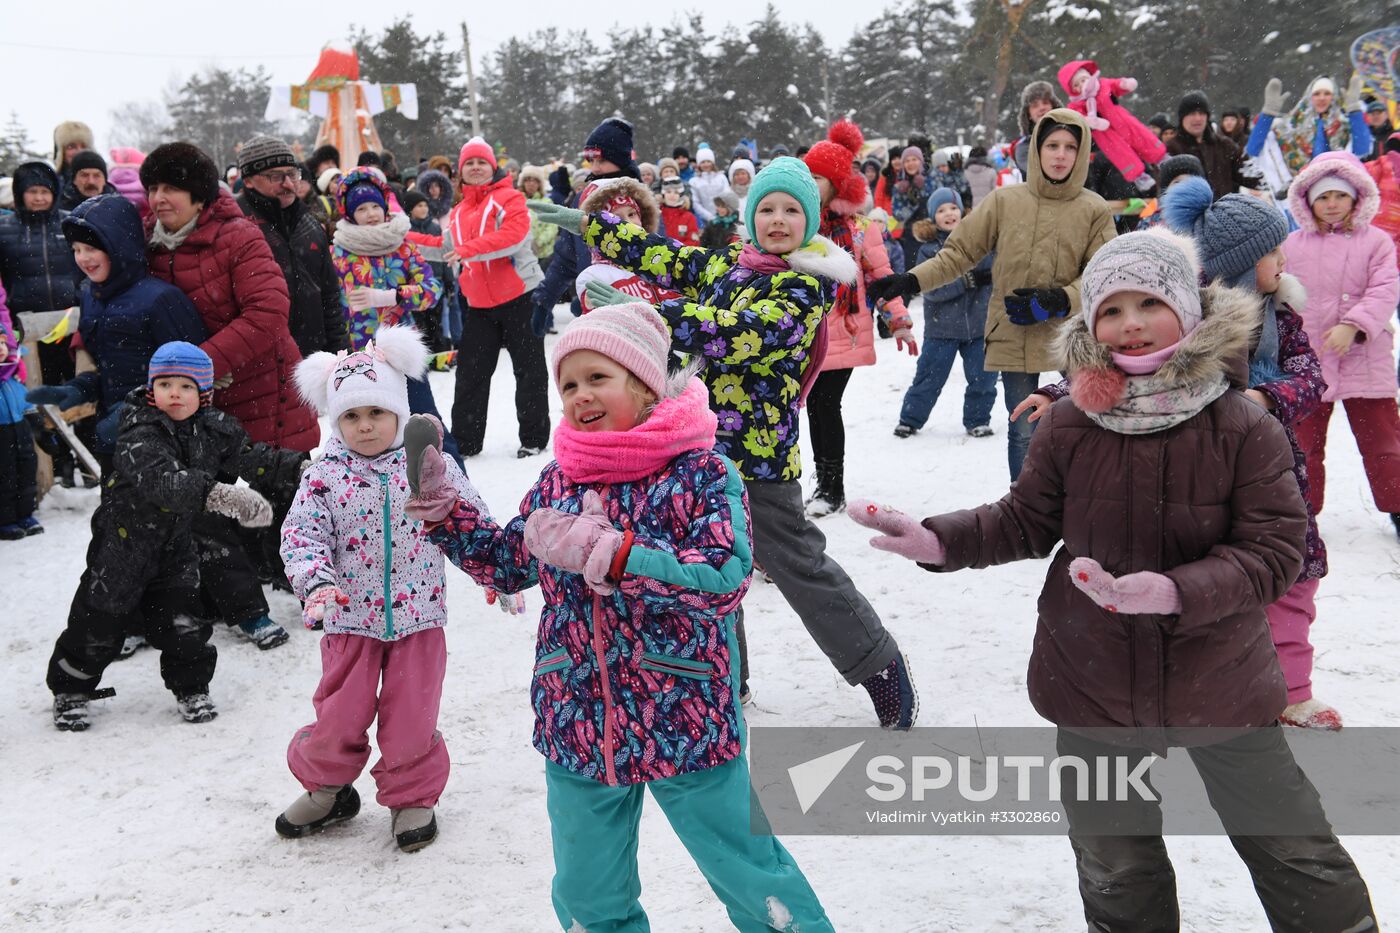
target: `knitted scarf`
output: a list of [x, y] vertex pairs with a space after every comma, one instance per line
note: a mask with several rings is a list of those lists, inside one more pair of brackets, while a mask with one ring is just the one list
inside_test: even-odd
[[404, 237], [411, 227], [409, 216], [400, 213], [391, 215], [386, 222], [373, 225], [358, 225], [349, 218], [341, 218], [337, 223], [334, 235], [334, 245], [349, 253], [360, 256], [384, 256], [396, 252], [404, 242]]
[[1153, 433], [1167, 429], [1190, 419], [1223, 394], [1228, 388], [1227, 378], [1222, 373], [1203, 383], [1172, 384], [1155, 373], [1127, 376], [1122, 396], [1112, 409], [1102, 413], [1084, 412], [1090, 419], [1100, 426], [1115, 433], [1131, 435]]
[[159, 219], [156, 222], [150, 238], [150, 245], [164, 248], [172, 252], [177, 249], [194, 230], [198, 220], [198, 214], [185, 225], [178, 230], [173, 232], [167, 230]]
[[[849, 218], [827, 210], [824, 214], [820, 232], [852, 256], [856, 255], [852, 231], [852, 225]], [[857, 289], [856, 284], [837, 283], [833, 305], [833, 311], [846, 316], [847, 320], [853, 320], [856, 314], [862, 310], [857, 299]]]
[[554, 434], [554, 456], [566, 478], [577, 484], [604, 482], [609, 483], [630, 482], [655, 474], [680, 455], [691, 451], [712, 449], [718, 420], [709, 406], [709, 391], [699, 379], [691, 378], [679, 395], [660, 400], [645, 421], [628, 431], [582, 431], [561, 420]]
[[1249, 387], [1253, 387], [1282, 379], [1283, 373], [1279, 363], [1280, 344], [1274, 295], [1268, 295], [1264, 303], [1264, 315], [1259, 340], [1249, 358]]

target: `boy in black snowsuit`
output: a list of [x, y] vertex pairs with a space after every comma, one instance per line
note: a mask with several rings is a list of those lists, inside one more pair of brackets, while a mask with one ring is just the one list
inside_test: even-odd
[[303, 461], [299, 453], [249, 443], [239, 421], [210, 406], [214, 368], [208, 355], [192, 344], [176, 341], [161, 346], [150, 359], [148, 384], [130, 391], [119, 429], [112, 473], [103, 484], [101, 501], [92, 519], [93, 536], [87, 553], [87, 564], [71, 606], [67, 627], [58, 638], [48, 667], [47, 684], [55, 695], [54, 723], [62, 731], [82, 731], [88, 727], [88, 700], [112, 695], [112, 690], [97, 691], [103, 673], [121, 648], [124, 630], [145, 630], [149, 644], [161, 651], [161, 672], [165, 685], [175, 694], [181, 715], [189, 722], [206, 722], [218, 715], [207, 693], [216, 663], [216, 649], [208, 643], [211, 627], [191, 616], [200, 606], [198, 559], [190, 530], [195, 515], [207, 511], [223, 514], [248, 527], [267, 527], [273, 517], [268, 501], [251, 489], [220, 481], [240, 474], [295, 487]]

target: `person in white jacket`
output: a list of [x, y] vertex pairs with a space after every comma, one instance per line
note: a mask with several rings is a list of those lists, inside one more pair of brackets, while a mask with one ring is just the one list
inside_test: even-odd
[[696, 154], [697, 172], [691, 180], [690, 185], [693, 201], [693, 209], [702, 223], [708, 223], [714, 216], [714, 201], [716, 196], [729, 187], [726, 176], [717, 169], [714, 152], [708, 145], [702, 145]]

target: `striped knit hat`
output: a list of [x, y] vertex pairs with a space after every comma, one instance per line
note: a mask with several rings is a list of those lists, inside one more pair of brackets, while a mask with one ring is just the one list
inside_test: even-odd
[[591, 350], [607, 357], [630, 371], [659, 398], [665, 395], [667, 364], [670, 348], [670, 332], [665, 322], [652, 306], [642, 301], [597, 308], [574, 321], [565, 331], [554, 347], [551, 360], [553, 373], [557, 385], [560, 366], [565, 357], [576, 350]]
[[213, 388], [214, 370], [212, 360], [200, 347], [184, 341], [170, 341], [158, 348], [152, 356], [148, 368], [148, 396], [158, 378], [169, 376], [180, 376], [192, 380], [199, 388], [201, 405], [209, 404]]

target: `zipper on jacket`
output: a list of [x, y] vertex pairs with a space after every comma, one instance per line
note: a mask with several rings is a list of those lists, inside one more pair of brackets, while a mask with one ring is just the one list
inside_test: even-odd
[[392, 559], [392, 543], [388, 485], [388, 476], [385, 472], [379, 474], [381, 492], [383, 497], [382, 510], [384, 549], [383, 593], [386, 618], [385, 636], [389, 639], [395, 638], [393, 619], [392, 596], [390, 587]]
[[613, 735], [613, 700], [605, 658], [605, 644], [599, 620], [603, 614], [602, 597], [595, 594], [592, 601], [593, 614], [591, 628], [593, 647], [602, 688], [604, 705], [604, 717], [602, 747], [605, 763], [606, 783], [611, 786], [618, 785], [614, 761], [615, 754]]
[[41, 248], [45, 277], [46, 287], [48, 295], [48, 310], [55, 310], [52, 277], [49, 273], [49, 254], [48, 247], [49, 217], [45, 216], [41, 241]]

